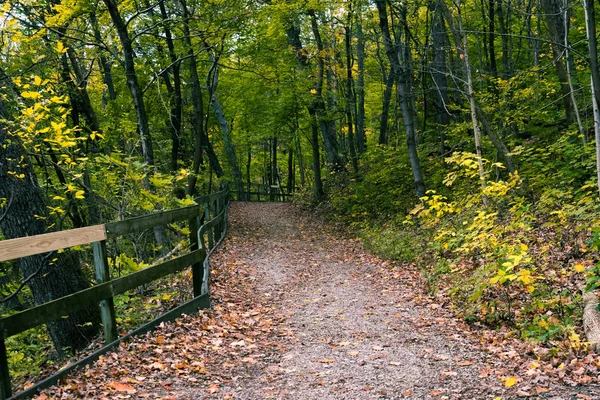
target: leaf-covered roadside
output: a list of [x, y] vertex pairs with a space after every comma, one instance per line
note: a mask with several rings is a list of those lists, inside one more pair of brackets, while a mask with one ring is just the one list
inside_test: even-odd
[[54, 398], [162, 398], [167, 399], [200, 398], [204, 395], [217, 393], [224, 398], [228, 398], [227, 393], [220, 393], [221, 385], [245, 375], [271, 361], [282, 348], [278, 338], [288, 335], [286, 331], [280, 331], [278, 322], [284, 317], [277, 314], [268, 303], [258, 297], [253, 289], [253, 280], [250, 268], [242, 263], [231, 261], [235, 259], [225, 248], [214, 258], [212, 276], [212, 310], [201, 310], [198, 315], [185, 316], [172, 323], [163, 324], [156, 330], [122, 345], [99, 360], [56, 386], [44, 391], [37, 399]]

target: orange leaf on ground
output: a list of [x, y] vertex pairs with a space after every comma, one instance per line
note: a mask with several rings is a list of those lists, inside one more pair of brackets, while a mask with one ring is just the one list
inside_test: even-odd
[[116, 381], [112, 383], [113, 388], [121, 392], [134, 392], [136, 391], [135, 388], [130, 385]]

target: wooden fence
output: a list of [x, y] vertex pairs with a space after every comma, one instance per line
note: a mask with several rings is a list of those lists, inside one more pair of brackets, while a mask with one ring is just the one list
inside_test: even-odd
[[[51, 386], [73, 369], [89, 363], [131, 336], [147, 332], [161, 322], [172, 320], [184, 313], [210, 306], [208, 280], [210, 268], [208, 258], [212, 252], [225, 237], [227, 226], [227, 208], [230, 196], [229, 188], [217, 193], [196, 198], [196, 205], [100, 225], [9, 240], [0, 241], [0, 262], [92, 243], [96, 285], [89, 288], [0, 319], [0, 400], [23, 398], [32, 396], [41, 389]], [[59, 319], [76, 311], [95, 304], [99, 304], [104, 336], [105, 346], [93, 354], [62, 370], [57, 374], [12, 397], [12, 388], [8, 365], [5, 339], [42, 324]], [[116, 279], [111, 279], [107, 259], [106, 240], [178, 221], [188, 221], [190, 232], [190, 253]], [[113, 296], [177, 272], [191, 266], [194, 298], [122, 338], [118, 338]], [[205, 222], [201, 225], [202, 216]]]
[[[292, 193], [288, 193], [288, 187], [284, 185], [274, 185], [250, 183], [243, 183], [243, 195], [246, 201], [277, 201], [277, 202], [289, 200], [293, 195]], [[236, 200], [242, 200], [240, 194], [232, 190], [232, 195], [234, 195]]]

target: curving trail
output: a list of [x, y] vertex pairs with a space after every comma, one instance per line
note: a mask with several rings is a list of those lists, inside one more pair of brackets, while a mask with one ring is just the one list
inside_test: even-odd
[[[519, 357], [506, 353], [485, 351], [468, 329], [441, 305], [431, 301], [423, 292], [423, 283], [414, 271], [397, 268], [365, 252], [358, 240], [346, 239], [344, 233], [330, 229], [310, 213], [286, 203], [237, 203], [231, 205], [229, 237], [213, 261], [213, 309], [166, 325], [154, 333], [132, 342], [59, 387], [44, 392], [50, 397], [140, 398], [189, 399], [269, 399], [484, 399], [530, 397], [558, 399], [571, 398], [600, 398], [597, 387], [569, 388], [545, 382], [521, 382]], [[519, 376], [519, 383], [508, 389], [502, 382], [512, 376]]]

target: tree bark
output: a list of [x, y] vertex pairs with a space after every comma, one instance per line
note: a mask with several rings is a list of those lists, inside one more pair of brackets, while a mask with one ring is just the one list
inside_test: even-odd
[[[170, 101], [170, 108], [169, 129], [172, 143], [171, 160], [171, 170], [175, 172], [178, 168], [177, 163], [179, 156], [181, 138], [182, 114], [182, 97], [180, 71], [180, 64], [175, 49], [171, 31], [167, 22], [169, 18], [164, 4], [164, 0], [160, 0], [159, 5], [168, 51], [171, 64], [171, 70], [173, 77], [173, 88]], [[165, 76], [168, 81], [168, 75], [165, 75]]]
[[386, 52], [396, 79], [397, 93], [403, 116], [406, 140], [415, 186], [416, 196], [421, 197], [425, 195], [425, 187], [419, 158], [418, 158], [414, 118], [415, 114], [414, 109], [414, 101], [410, 84], [410, 51], [408, 43], [409, 39], [406, 17], [406, 10], [405, 6], [401, 6], [401, 11], [405, 29], [404, 34], [406, 42], [402, 45], [400, 42], [394, 43], [391, 37], [387, 13], [387, 6], [385, 0], [375, 0], [379, 16], [379, 23], [382, 33]]
[[325, 74], [325, 64], [323, 54], [325, 51], [321, 37], [315, 12], [310, 10], [308, 13], [311, 18], [311, 25], [318, 51], [317, 60], [316, 94], [314, 96], [311, 107], [313, 107], [316, 114], [323, 138], [324, 145], [327, 158], [327, 163], [329, 168], [340, 171], [345, 169], [342, 161], [339, 155], [337, 141], [335, 137], [335, 126], [331, 123], [336, 124], [328, 117], [323, 96], [323, 85]]
[[[6, 214], [0, 221], [0, 228], [4, 236], [8, 239], [47, 233], [45, 219], [34, 217], [46, 215], [47, 208], [35, 175], [25, 151], [18, 137], [9, 135], [4, 124], [0, 123], [0, 160], [0, 198], [8, 199]], [[73, 253], [65, 252], [32, 256], [19, 259], [19, 266], [25, 278], [34, 275], [28, 284], [31, 290], [35, 304], [41, 304], [90, 287], [79, 265], [79, 261]], [[64, 318], [53, 321], [47, 324], [50, 335], [58, 352], [62, 353], [65, 348], [80, 349], [86, 346], [99, 327], [99, 310], [95, 307], [87, 307]], [[0, 102], [0, 117], [6, 118], [2, 102]], [[25, 176], [21, 179], [17, 178], [21, 174]]]
[[223, 136], [225, 147], [225, 151], [231, 168], [234, 175], [234, 182], [238, 196], [238, 199], [243, 200], [245, 199], [245, 193], [243, 189], [243, 181], [241, 171], [238, 163], [234, 145], [231, 139], [229, 127], [222, 108], [217, 96], [218, 72], [217, 60], [213, 56], [213, 65], [214, 71], [211, 89], [211, 95], [210, 102], [219, 123]]
[[433, 82], [435, 86], [435, 101], [437, 130], [440, 143], [440, 156], [443, 160], [445, 155], [446, 129], [450, 122], [450, 115], [447, 108], [449, 98], [448, 94], [447, 69], [447, 59], [446, 48], [448, 44], [447, 34], [445, 29], [442, 12], [436, 1], [431, 1], [429, 5], [432, 15], [432, 29], [433, 55], [432, 59], [433, 71]]
[[148, 118], [143, 98], [143, 93], [139, 85], [138, 79], [135, 71], [134, 54], [131, 40], [125, 23], [119, 12], [117, 4], [115, 0], [103, 0], [108, 10], [119, 37], [123, 50], [125, 72], [127, 85], [130, 91], [133, 101], [137, 119], [143, 158], [145, 163], [150, 166], [154, 165], [155, 161], [151, 134], [149, 128]]
[[192, 103], [193, 107], [192, 120], [192, 124], [194, 135], [194, 149], [192, 173], [188, 179], [188, 184], [187, 193], [191, 195], [196, 193], [197, 176], [203, 163], [203, 151], [206, 150], [211, 168], [219, 178], [223, 176], [223, 171], [213, 147], [204, 130], [204, 107], [202, 93], [197, 68], [197, 62], [191, 40], [191, 33], [189, 25], [190, 16], [185, 0], [179, 0], [184, 18], [183, 25], [184, 41], [188, 54], [188, 67], [190, 79]]
[[365, 59], [365, 49], [362, 19], [362, 7], [361, 0], [358, 0], [357, 10], [358, 9], [356, 34], [357, 40], [357, 67], [358, 65], [356, 94], [357, 100], [356, 123], [356, 136], [358, 156], [364, 155], [366, 149], [365, 124], [365, 84], [364, 75], [365, 67], [364, 63]]
[[568, 124], [575, 122], [576, 118], [574, 110], [574, 104], [572, 103], [571, 90], [569, 86], [569, 79], [565, 62], [563, 56], [564, 44], [564, 40], [566, 33], [564, 30], [565, 23], [561, 9], [562, 0], [542, 0], [541, 2], [552, 44], [551, 46], [553, 51], [554, 61], [560, 83], [561, 91]]
[[356, 144], [353, 129], [353, 119], [354, 101], [353, 86], [354, 86], [352, 73], [353, 63], [351, 49], [351, 37], [350, 26], [346, 26], [345, 29], [346, 64], [347, 75], [346, 90], [346, 97], [347, 101], [346, 106], [346, 115], [348, 131], [348, 136], [350, 155], [354, 173], [358, 173], [358, 159], [356, 149]]

